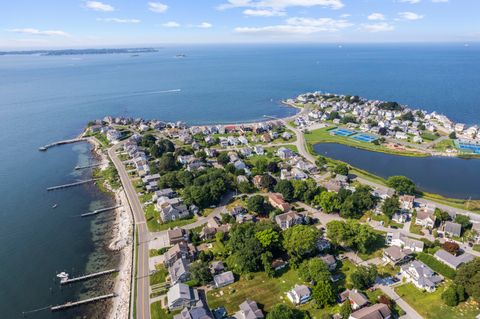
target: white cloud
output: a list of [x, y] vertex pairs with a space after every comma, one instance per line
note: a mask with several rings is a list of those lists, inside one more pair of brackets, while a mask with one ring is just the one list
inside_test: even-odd
[[175, 28], [180, 27], [180, 24], [178, 22], [172, 21], [168, 21], [170, 22], [167, 22], [161, 25], [164, 27], [171, 28]]
[[368, 16], [368, 20], [378, 21], [379, 20], [386, 20], [385, 16], [383, 14], [379, 13], [373, 13]]
[[141, 20], [137, 19], [129, 19], [111, 18], [97, 18], [97, 21], [104, 22], [118, 23], [125, 24], [136, 24], [141, 22]]
[[6, 31], [12, 32], [26, 34], [30, 35], [49, 36], [61, 36], [66, 37], [70, 36], [69, 34], [63, 31], [59, 30], [40, 30], [33, 28], [16, 28], [14, 29], [9, 29]]
[[320, 32], [335, 32], [349, 27], [353, 25], [348, 20], [339, 20], [328, 18], [317, 18], [319, 19], [297, 17], [293, 17], [286, 20], [285, 24], [260, 27], [238, 27], [233, 30], [238, 33], [261, 34], [310, 34]]
[[86, 7], [93, 10], [98, 11], [110, 12], [115, 10], [113, 6], [97, 1], [87, 1], [85, 4]]
[[353, 16], [350, 14], [343, 14], [339, 16], [342, 18], [347, 18]]
[[400, 0], [400, 2], [405, 3], [416, 4], [420, 2], [422, 0]]
[[381, 23], [369, 24], [365, 24], [361, 25], [361, 30], [369, 32], [385, 32], [392, 31], [395, 29], [394, 26], [388, 23], [383, 22]]
[[283, 11], [272, 10], [266, 9], [247, 9], [243, 11], [243, 14], [247, 16], [264, 17], [283, 16], [284, 16], [287, 14]]
[[267, 8], [274, 9], [281, 11], [289, 7], [307, 7], [320, 6], [327, 7], [333, 9], [339, 9], [345, 6], [341, 0], [227, 0], [227, 3], [222, 4], [216, 8], [221, 10], [225, 9], [247, 7], [259, 9]]
[[202, 22], [202, 23], [195, 26], [196, 27], [200, 28], [205, 29], [213, 27], [214, 26], [210, 23], [206, 22]]
[[399, 15], [402, 19], [414, 21], [415, 20], [419, 20], [424, 18], [424, 15], [420, 15], [416, 13], [412, 12], [400, 12]]
[[449, 2], [449, 0], [432, 0], [433, 3], [445, 3]]
[[153, 12], [159, 13], [163, 13], [167, 11], [169, 6], [162, 3], [156, 2], [149, 2], [148, 5], [149, 10]]

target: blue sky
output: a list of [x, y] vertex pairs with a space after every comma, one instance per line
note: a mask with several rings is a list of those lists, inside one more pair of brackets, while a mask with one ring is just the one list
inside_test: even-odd
[[132, 0], [109, 0], [95, 1], [73, 0], [18, 0], [14, 1], [2, 1], [0, 13], [0, 48], [65, 47], [105, 47], [119, 45], [159, 45], [173, 43], [221, 43], [322, 42], [337, 43], [362, 42], [471, 42], [480, 40], [479, 0], [166, 0], [154, 1]]

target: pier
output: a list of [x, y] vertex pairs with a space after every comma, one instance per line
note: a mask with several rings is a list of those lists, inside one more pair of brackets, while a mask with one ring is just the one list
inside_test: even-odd
[[76, 165], [75, 170], [79, 170], [84, 169], [91, 168], [99, 166], [106, 164], [108, 163], [95, 163], [97, 164], [93, 164], [82, 166], [77, 166]]
[[79, 215], [82, 217], [86, 217], [95, 215], [103, 212], [113, 210], [122, 207], [122, 205], [116, 205], [118, 206], [109, 207], [95, 210], [91, 212], [86, 213]]
[[39, 148], [39, 151], [46, 151], [50, 148], [61, 145], [75, 143], [88, 140], [85, 138], [73, 138], [75, 139], [64, 140], [48, 144]]
[[90, 179], [76, 182], [62, 185], [50, 187], [47, 188], [47, 191], [50, 191], [62, 189], [76, 186], [80, 185], [97, 181], [100, 178], [95, 178], [97, 179]]
[[86, 299], [78, 301], [72, 302], [68, 302], [64, 304], [50, 307], [51, 312], [57, 311], [66, 310], [65, 309], [78, 306], [89, 303], [108, 299], [118, 296], [114, 293], [110, 293], [112, 294], [103, 295]]
[[64, 276], [66, 277], [61, 277], [60, 284], [63, 285], [87, 280], [112, 273], [120, 271], [117, 269], [111, 269], [103, 271], [102, 271], [81, 276], [72, 278], [68, 278], [68, 275]]

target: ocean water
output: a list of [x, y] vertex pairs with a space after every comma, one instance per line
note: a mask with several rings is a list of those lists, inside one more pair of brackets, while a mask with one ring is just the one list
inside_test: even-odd
[[[280, 105], [278, 101], [308, 91], [320, 90], [396, 101], [446, 114], [454, 120], [469, 123], [480, 123], [480, 45], [445, 44], [441, 45], [345, 45], [341, 48], [334, 45], [256, 46], [202, 46], [161, 48], [159, 52], [132, 57], [128, 55], [98, 55], [47, 57], [37, 56], [0, 56], [0, 218], [0, 313], [2, 318], [21, 318], [21, 312], [76, 298], [93, 290], [81, 285], [60, 289], [54, 281], [56, 271], [85, 272], [92, 264], [102, 267], [115, 261], [115, 255], [109, 256], [104, 247], [109, 235], [104, 226], [109, 223], [107, 214], [90, 221], [75, 216], [108, 203], [109, 197], [98, 193], [93, 185], [74, 188], [51, 193], [44, 191], [46, 187], [88, 177], [88, 170], [80, 177], [73, 169], [78, 163], [87, 161], [91, 156], [88, 146], [83, 144], [58, 147], [43, 153], [37, 151], [38, 147], [50, 142], [75, 136], [81, 131], [87, 121], [112, 115], [186, 121], [190, 124], [251, 121], [260, 120], [265, 115], [284, 116], [293, 114], [296, 110]], [[46, 311], [28, 316], [34, 318], [71, 318], [87, 312], [90, 306], [55, 316]], [[185, 53], [187, 58], [174, 58], [176, 53]], [[54, 202], [60, 205], [55, 211], [50, 207]]]

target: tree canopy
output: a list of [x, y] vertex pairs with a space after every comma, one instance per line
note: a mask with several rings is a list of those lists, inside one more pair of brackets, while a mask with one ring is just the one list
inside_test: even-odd
[[357, 268], [351, 275], [351, 277], [352, 283], [355, 288], [363, 290], [368, 288], [372, 286], [375, 282], [378, 273], [377, 269], [375, 265], [367, 266], [361, 266], [361, 265], [357, 267]]
[[346, 221], [332, 221], [327, 224], [327, 236], [333, 244], [352, 248], [364, 253], [373, 247], [377, 242], [380, 235], [374, 232], [373, 228], [367, 224], [362, 224], [355, 220], [348, 220]]
[[382, 206], [382, 213], [384, 214], [391, 220], [394, 214], [400, 209], [400, 204], [399, 199], [397, 196], [393, 196], [386, 199], [385, 200]]
[[283, 232], [283, 246], [286, 252], [288, 253], [292, 260], [292, 264], [295, 266], [304, 258], [308, 255], [314, 252], [316, 247], [316, 243], [321, 233], [315, 228], [310, 226], [304, 225], [297, 225], [290, 228]]
[[404, 176], [392, 176], [387, 179], [386, 184], [390, 187], [394, 189], [401, 195], [407, 194], [410, 195], [414, 195], [416, 192], [416, 188], [415, 184], [411, 180]]

